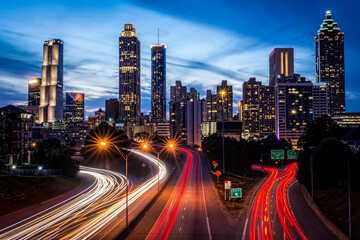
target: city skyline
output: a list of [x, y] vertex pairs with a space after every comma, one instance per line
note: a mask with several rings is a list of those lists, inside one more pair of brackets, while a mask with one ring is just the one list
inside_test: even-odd
[[[264, 25], [272, 25], [276, 35], [271, 35], [264, 29], [256, 33], [248, 27], [239, 30], [246, 16], [253, 26], [260, 20], [250, 14], [255, 12], [254, 6], [246, 6], [248, 12], [231, 25], [229, 21], [223, 25], [202, 15], [195, 17], [191, 11], [185, 13], [182, 7], [175, 13], [166, 3], [159, 9], [155, 9], [143, 2], [118, 4], [111, 2], [105, 2], [100, 9], [94, 10], [96, 3], [91, 3], [79, 12], [79, 18], [71, 17], [61, 23], [61, 17], [67, 17], [80, 7], [76, 4], [67, 3], [63, 4], [58, 3], [38, 5], [22, 4], [22, 7], [12, 4], [1, 3], [0, 15], [7, 19], [0, 24], [0, 46], [2, 50], [0, 72], [0, 81], [3, 94], [0, 99], [1, 105], [26, 103], [27, 97], [27, 81], [31, 78], [41, 77], [42, 44], [46, 39], [61, 38], [64, 42], [64, 91], [81, 91], [86, 93], [86, 115], [92, 115], [95, 110], [105, 105], [105, 99], [117, 97], [117, 38], [122, 30], [124, 22], [132, 22], [136, 28], [142, 47], [141, 86], [142, 112], [147, 113], [151, 110], [150, 100], [151, 94], [150, 45], [157, 43], [157, 28], [160, 27], [160, 42], [164, 42], [168, 45], [167, 68], [167, 86], [174, 85], [175, 81], [179, 80], [189, 87], [196, 87], [204, 97], [207, 89], [215, 90], [217, 84], [223, 80], [228, 80], [229, 84], [234, 86], [234, 105], [242, 98], [242, 83], [251, 77], [255, 77], [264, 84], [268, 84], [268, 57], [274, 47], [294, 47], [295, 71], [314, 83], [315, 79], [315, 61], [314, 38], [320, 25], [325, 18], [326, 10], [332, 10], [332, 14], [338, 25], [345, 33], [345, 54], [347, 111], [358, 111], [357, 106], [360, 101], [359, 85], [356, 81], [356, 62], [351, 60], [360, 52], [359, 47], [354, 44], [360, 31], [355, 30], [358, 26], [351, 26], [350, 18], [354, 15], [349, 6], [317, 3], [312, 8], [312, 15], [307, 19], [290, 24], [299, 34], [289, 37], [290, 28], [282, 32], [289, 24], [280, 27], [278, 18], [274, 18]], [[25, 17], [49, 7], [56, 7], [62, 10], [57, 14], [32, 17], [27, 21], [15, 21], [11, 15]], [[227, 6], [220, 6], [231, 15], [227, 18], [235, 17], [234, 13]], [[55, 27], [50, 29], [47, 21], [42, 20], [47, 17], [54, 22]], [[299, 10], [303, 10], [304, 15], [311, 10], [301, 5]], [[188, 32], [192, 33], [180, 41], [178, 37]], [[107, 14], [106, 19], [95, 23], [99, 18]], [[210, 12], [214, 10], [213, 2], [209, 3]], [[26, 49], [22, 46], [21, 41], [27, 41]], [[261, 19], [265, 19], [268, 13], [263, 13]], [[170, 92], [167, 88], [167, 100]], [[350, 12], [345, 15], [347, 8]]]

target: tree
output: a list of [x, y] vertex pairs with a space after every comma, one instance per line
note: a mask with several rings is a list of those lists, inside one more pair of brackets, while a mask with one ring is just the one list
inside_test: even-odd
[[312, 123], [306, 126], [305, 133], [300, 139], [299, 138], [298, 145], [303, 147], [305, 149], [309, 148], [309, 146], [315, 146], [322, 140], [326, 138], [333, 137], [339, 137], [340, 132], [341, 134], [341, 129], [335, 121], [330, 117], [326, 115], [323, 116], [319, 118], [318, 118]]

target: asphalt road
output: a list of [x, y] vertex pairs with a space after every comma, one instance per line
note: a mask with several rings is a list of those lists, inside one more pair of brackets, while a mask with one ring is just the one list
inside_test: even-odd
[[[246, 216], [246, 222], [242, 239], [330, 239], [336, 239], [312, 211], [305, 201], [295, 177], [296, 171], [296, 162], [284, 168], [266, 167], [262, 170], [270, 172], [262, 183], [251, 203]], [[261, 170], [261, 166], [254, 166], [254, 169]]]

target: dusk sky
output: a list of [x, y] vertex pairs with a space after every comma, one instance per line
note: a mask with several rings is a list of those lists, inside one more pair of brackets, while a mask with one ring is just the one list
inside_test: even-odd
[[[41, 77], [42, 57], [43, 44], [45, 40], [58, 38], [64, 41], [64, 91], [78, 91], [85, 92], [85, 100], [86, 116], [92, 115], [95, 110], [105, 105], [105, 99], [118, 98], [118, 38], [126, 23], [133, 23], [141, 44], [141, 111], [147, 114], [150, 110], [150, 45], [157, 44], [157, 29], [160, 28], [160, 43], [167, 44], [167, 100], [169, 100], [169, 88], [178, 79], [189, 88], [194, 87], [200, 91], [201, 97], [205, 97], [206, 89], [215, 90], [222, 80], [227, 80], [234, 87], [234, 104], [242, 99], [242, 83], [251, 77], [255, 77], [264, 84], [268, 84], [268, 57], [274, 47], [294, 47], [295, 61], [295, 71], [313, 82], [315, 78], [314, 36], [325, 18], [325, 10], [331, 10], [333, 18], [345, 34], [345, 60], [346, 110], [350, 112], [360, 112], [360, 83], [359, 79], [360, 27], [358, 20], [360, 1], [211, 1], [160, 1], [27, 1], [0, 1], [0, 107], [10, 104], [27, 104], [27, 82], [29, 78]], [[234, 113], [238, 112], [238, 108], [234, 108]]]

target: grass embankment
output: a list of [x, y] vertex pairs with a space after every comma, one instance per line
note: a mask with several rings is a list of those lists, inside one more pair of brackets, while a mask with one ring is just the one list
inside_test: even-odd
[[[233, 218], [237, 218], [241, 216], [247, 208], [248, 201], [256, 187], [257, 183], [259, 183], [264, 175], [258, 172], [252, 172], [252, 177], [242, 177], [237, 175], [229, 174], [225, 174], [225, 177], [220, 177], [218, 184], [217, 181], [216, 176], [212, 177], [217, 193], [219, 199], [221, 203], [223, 210], [229, 217]], [[224, 181], [231, 181], [231, 188], [242, 188], [242, 198], [233, 198], [229, 202], [229, 191], [231, 190], [227, 190], [227, 199], [225, 202], [224, 195], [225, 197]]]
[[0, 216], [2, 216], [17, 210], [41, 203], [42, 202], [60, 195], [73, 189], [81, 183], [81, 177], [70, 178], [63, 176], [56, 176], [52, 175], [46, 176], [6, 176], [2, 175], [0, 178]]
[[[315, 200], [320, 209], [321, 209], [327, 218], [331, 221], [348, 237], [348, 200], [347, 189], [343, 188], [330, 188], [323, 190], [315, 191], [314, 194]], [[354, 190], [351, 192], [352, 222], [352, 239], [360, 239], [360, 190]]]

